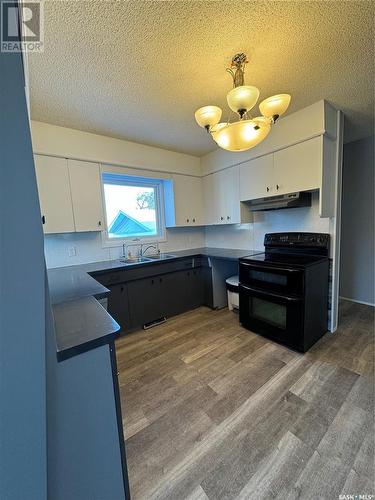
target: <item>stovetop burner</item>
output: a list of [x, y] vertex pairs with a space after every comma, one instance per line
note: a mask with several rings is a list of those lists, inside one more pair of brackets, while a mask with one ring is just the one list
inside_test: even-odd
[[310, 255], [306, 254], [282, 253], [272, 252], [264, 252], [266, 253], [259, 254], [252, 256], [247, 256], [241, 259], [243, 261], [249, 260], [267, 264], [272, 265], [300, 267], [307, 267], [327, 258], [323, 256]]
[[265, 252], [257, 255], [246, 256], [241, 260], [250, 260], [271, 265], [279, 265], [299, 267], [306, 267], [316, 263], [329, 256], [329, 234], [319, 233], [291, 232], [287, 233], [270, 233], [266, 234], [264, 240]]

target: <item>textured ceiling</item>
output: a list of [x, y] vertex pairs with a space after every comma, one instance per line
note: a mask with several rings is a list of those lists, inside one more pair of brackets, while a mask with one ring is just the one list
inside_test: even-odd
[[345, 141], [354, 140], [371, 134], [374, 111], [374, 3], [370, 1], [268, 1], [145, 1], [45, 1], [45, 53], [30, 55], [31, 114], [33, 119], [68, 127], [131, 140], [200, 156], [216, 148], [207, 134], [194, 123], [194, 111], [204, 104], [217, 104], [227, 111], [226, 94], [231, 87], [231, 78], [225, 71], [233, 54], [240, 51], [246, 52], [250, 60], [246, 74], [246, 83], [256, 85], [261, 91], [260, 99], [279, 93], [291, 93], [292, 101], [288, 112], [293, 112], [324, 98], [343, 110], [347, 117]]

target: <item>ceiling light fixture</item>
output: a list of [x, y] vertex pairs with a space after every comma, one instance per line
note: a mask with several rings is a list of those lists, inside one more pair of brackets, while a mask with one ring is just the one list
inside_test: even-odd
[[205, 128], [211, 135], [214, 141], [222, 148], [229, 151], [238, 152], [247, 150], [255, 146], [267, 137], [271, 129], [271, 125], [287, 110], [291, 98], [290, 94], [280, 94], [269, 97], [258, 104], [262, 116], [252, 118], [249, 113], [259, 99], [259, 91], [255, 86], [244, 85], [245, 64], [249, 61], [244, 53], [234, 55], [231, 64], [231, 68], [227, 68], [233, 79], [233, 89], [228, 92], [227, 99], [229, 108], [239, 116], [239, 120], [230, 123], [230, 114], [226, 122], [220, 122], [222, 111], [219, 106], [205, 106], [195, 111], [195, 118], [199, 126]]

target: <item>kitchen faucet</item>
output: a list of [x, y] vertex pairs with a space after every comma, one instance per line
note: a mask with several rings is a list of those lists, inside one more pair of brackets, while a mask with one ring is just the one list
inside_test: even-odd
[[158, 241], [156, 244], [156, 245], [151, 244], [149, 245], [144, 249], [143, 248], [143, 244], [141, 244], [140, 256], [143, 257], [150, 248], [154, 248], [156, 254], [160, 254], [159, 245]]

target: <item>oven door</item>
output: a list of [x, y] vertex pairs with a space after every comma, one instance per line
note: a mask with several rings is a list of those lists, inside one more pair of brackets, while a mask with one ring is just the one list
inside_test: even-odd
[[257, 289], [268, 290], [272, 292], [280, 293], [288, 295], [303, 295], [304, 285], [304, 271], [301, 269], [295, 269], [273, 266], [240, 262], [239, 269], [239, 282], [243, 284]]
[[280, 295], [266, 291], [262, 291], [248, 286], [240, 284], [239, 288], [240, 310], [240, 321], [244, 327], [300, 351], [303, 351], [303, 335], [304, 331], [303, 324], [303, 316], [304, 302], [302, 297], [296, 297]]

